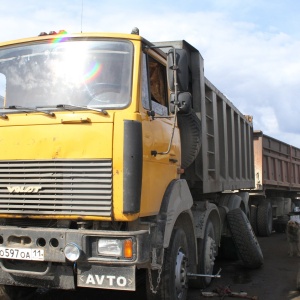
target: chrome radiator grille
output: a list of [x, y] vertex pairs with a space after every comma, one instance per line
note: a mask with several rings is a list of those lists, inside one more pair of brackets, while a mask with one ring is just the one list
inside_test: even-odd
[[110, 216], [112, 205], [112, 160], [27, 160], [25, 161], [0, 161], [0, 213], [11, 214], [57, 215], [96, 216]]

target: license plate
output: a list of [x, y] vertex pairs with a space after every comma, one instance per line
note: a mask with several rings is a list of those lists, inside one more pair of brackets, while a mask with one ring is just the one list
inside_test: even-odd
[[129, 290], [133, 291], [136, 289], [135, 274], [135, 266], [122, 267], [120, 266], [117, 267], [92, 265], [90, 266], [84, 266], [78, 265], [77, 281], [77, 285], [81, 287], [101, 288], [105, 289], [124, 290]]
[[42, 249], [36, 249], [18, 248], [14, 248], [0, 247], [0, 258], [11, 259], [25, 260], [44, 261], [44, 250]]

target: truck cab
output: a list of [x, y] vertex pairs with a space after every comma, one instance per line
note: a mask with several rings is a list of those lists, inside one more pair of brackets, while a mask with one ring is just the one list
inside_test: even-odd
[[[4, 187], [7, 195], [15, 195], [16, 199], [15, 208], [2, 208], [3, 213], [35, 214], [38, 219], [48, 213], [59, 217], [84, 220], [105, 220], [124, 221], [133, 220], [140, 216], [156, 215], [160, 207], [160, 201], [169, 182], [178, 177], [177, 170], [180, 166], [180, 143], [178, 129], [175, 129], [174, 137], [169, 154], [154, 156], [151, 151], [164, 152], [168, 147], [171, 135], [174, 115], [170, 112], [166, 73], [166, 59], [153, 50], [146, 50], [148, 44], [138, 35], [62, 35], [44, 35], [36, 38], [19, 41], [1, 47], [0, 68], [3, 91], [1, 107], [2, 118], [0, 120], [3, 129], [1, 136], [2, 160], [25, 162], [24, 170], [27, 172], [26, 162], [33, 160], [38, 163], [41, 173], [46, 173], [51, 164], [55, 165], [67, 160], [71, 168], [80, 161], [78, 178], [89, 178], [94, 172], [88, 168], [99, 164], [99, 176], [103, 181], [101, 187], [86, 186], [82, 179], [58, 186], [58, 178], [51, 184], [52, 178], [39, 183], [28, 176], [20, 181], [8, 182], [7, 186], [25, 187], [39, 184], [41, 188], [37, 193], [11, 193]], [[31, 198], [30, 206], [19, 204], [17, 199], [23, 199]], [[83, 199], [81, 195], [88, 189], [91, 196]], [[58, 204], [52, 203], [51, 196], [60, 198]], [[35, 167], [30, 165], [30, 174], [35, 173]], [[37, 195], [47, 195], [48, 199], [43, 200]], [[155, 117], [149, 115], [149, 111], [154, 113]], [[62, 165], [61, 170], [67, 167]]]
[[[33, 286], [33, 278], [43, 278], [43, 287], [68, 289], [75, 288], [73, 277], [77, 277], [77, 286], [124, 289], [135, 289], [134, 275], [136, 267], [150, 265], [153, 250], [150, 246], [150, 231], [159, 212], [167, 189], [173, 181], [179, 181], [181, 160], [180, 138], [174, 111], [170, 110], [167, 77], [167, 59], [164, 53], [138, 35], [132, 34], [71, 34], [52, 32], [35, 37], [0, 44], [0, 136], [1, 201], [0, 206], [1, 234], [0, 246], [1, 266], [0, 283], [6, 285]], [[191, 199], [180, 209], [188, 209], [191, 205]], [[101, 273], [104, 277], [99, 280], [97, 276]], [[29, 280], [24, 280], [23, 275], [29, 276]], [[75, 275], [74, 264], [77, 270]]]

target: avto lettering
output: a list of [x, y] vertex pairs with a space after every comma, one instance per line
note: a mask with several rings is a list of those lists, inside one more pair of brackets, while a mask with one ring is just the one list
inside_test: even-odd
[[109, 275], [104, 275], [98, 276], [100, 275], [95, 275], [89, 274], [87, 277], [86, 284], [88, 285], [92, 284], [93, 285], [102, 285], [105, 283], [107, 286], [107, 280], [109, 286], [114, 286], [115, 284], [120, 287], [125, 287], [127, 284], [127, 280], [125, 277], [121, 276], [115, 277], [117, 276]]
[[43, 187], [37, 186], [7, 186], [9, 193], [38, 193], [42, 188]]

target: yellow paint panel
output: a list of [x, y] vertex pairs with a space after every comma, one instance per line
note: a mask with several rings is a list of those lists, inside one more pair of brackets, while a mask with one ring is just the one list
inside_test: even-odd
[[21, 126], [7, 126], [0, 128], [0, 145], [1, 153], [0, 160], [29, 159], [78, 159], [105, 158], [112, 158], [112, 145], [113, 123], [91, 123], [44, 124]]
[[172, 145], [169, 153], [161, 155], [159, 154], [155, 156], [151, 155], [151, 151], [163, 152], [167, 151], [172, 135], [173, 119], [157, 119], [153, 121], [146, 114], [141, 113], [143, 129], [143, 173], [141, 207], [140, 216], [146, 216], [158, 214], [162, 201], [163, 197], [168, 186], [172, 180], [179, 178], [177, 171], [181, 163], [180, 140], [179, 131], [177, 127], [175, 130]]

